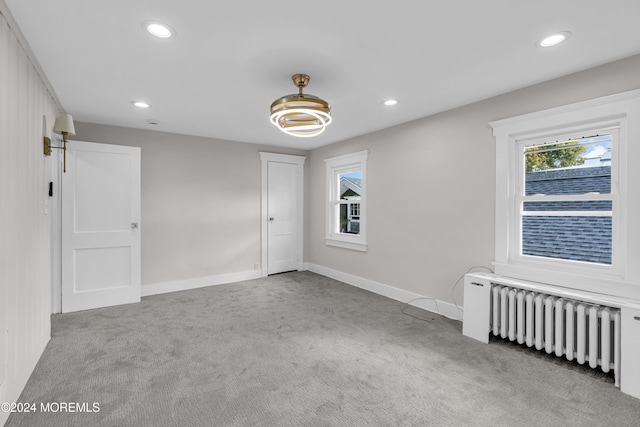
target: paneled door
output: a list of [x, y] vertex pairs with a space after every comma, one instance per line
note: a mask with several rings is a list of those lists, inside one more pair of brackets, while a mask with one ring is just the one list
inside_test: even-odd
[[299, 156], [281, 155], [270, 153], [261, 153], [263, 164], [263, 237], [263, 250], [262, 263], [263, 275], [273, 274], [302, 269], [302, 254], [303, 190], [303, 169], [304, 157]]
[[140, 148], [75, 141], [69, 141], [67, 172], [62, 175], [62, 230], [61, 267], [62, 313], [136, 302], [140, 301]]

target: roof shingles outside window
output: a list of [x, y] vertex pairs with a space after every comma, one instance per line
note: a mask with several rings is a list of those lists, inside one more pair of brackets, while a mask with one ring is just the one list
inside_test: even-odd
[[[522, 253], [528, 255], [589, 262], [603, 264], [611, 264], [612, 242], [612, 227], [611, 216], [522, 216]], [[611, 192], [610, 166], [572, 168], [526, 173], [526, 195], [544, 194], [548, 195], [581, 194], [592, 192], [607, 194]], [[611, 201], [560, 201], [558, 202], [526, 202], [525, 207], [527, 211], [543, 210], [548, 211], [570, 211], [574, 210], [591, 211], [611, 211]]]
[[535, 172], [530, 172], [526, 174], [526, 195], [544, 194], [548, 195], [571, 194], [583, 194], [589, 192], [598, 192], [602, 194], [606, 194], [610, 193], [611, 183], [611, 166], [599, 166], [597, 167], [588, 167], [559, 169]]

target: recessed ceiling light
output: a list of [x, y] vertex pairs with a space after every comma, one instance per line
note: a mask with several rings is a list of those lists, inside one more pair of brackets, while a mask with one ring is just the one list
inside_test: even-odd
[[389, 99], [387, 100], [386, 100], [382, 103], [386, 106], [393, 106], [397, 104], [398, 102], [397, 100], [393, 99]]
[[159, 38], [169, 38], [175, 36], [176, 32], [168, 25], [160, 22], [154, 21], [144, 21], [142, 27], [152, 35]]
[[538, 42], [537, 45], [541, 47], [549, 47], [554, 46], [561, 43], [570, 37], [571, 33], [567, 31], [560, 31], [547, 36]]
[[131, 104], [135, 106], [136, 107], [145, 109], [150, 107], [150, 104], [147, 103], [143, 101], [131, 101]]

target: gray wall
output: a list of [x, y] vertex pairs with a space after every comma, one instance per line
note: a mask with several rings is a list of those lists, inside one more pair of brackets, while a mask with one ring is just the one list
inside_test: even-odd
[[[640, 88], [640, 55], [381, 131], [307, 152], [211, 139], [77, 122], [74, 139], [142, 147], [142, 285], [252, 270], [260, 261], [260, 151], [307, 155], [305, 209], [305, 261], [444, 301], [452, 302], [452, 285], [471, 266], [490, 266], [494, 256], [495, 142], [488, 122], [499, 119], [633, 89]], [[324, 159], [365, 149], [371, 152], [368, 166], [369, 182], [369, 252], [363, 253], [324, 246], [325, 208], [325, 178]], [[455, 298], [461, 304], [463, 295], [459, 286]]]
[[142, 285], [152, 284], [254, 270], [254, 264], [260, 264], [260, 223], [261, 167], [259, 151], [306, 155], [304, 151], [278, 148], [159, 132], [76, 122], [76, 134], [72, 139], [94, 142], [135, 146], [141, 147], [142, 155], [142, 216], [141, 225], [142, 247]]
[[[472, 266], [481, 265], [490, 267], [494, 256], [495, 144], [489, 122], [518, 115], [625, 91], [640, 88], [640, 55], [495, 97], [484, 101], [312, 151], [308, 164], [310, 186], [308, 220], [309, 226], [307, 260], [312, 263], [448, 302], [452, 302], [452, 288], [457, 279]], [[324, 159], [365, 149], [371, 150], [368, 168], [368, 228], [369, 252], [361, 253], [323, 245], [325, 222], [325, 176]], [[455, 292], [457, 303], [462, 304], [462, 285]]]

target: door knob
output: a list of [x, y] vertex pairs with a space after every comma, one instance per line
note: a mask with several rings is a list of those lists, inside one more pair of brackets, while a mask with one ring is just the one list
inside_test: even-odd
[[269, 221], [274, 221], [274, 217], [269, 217]]

